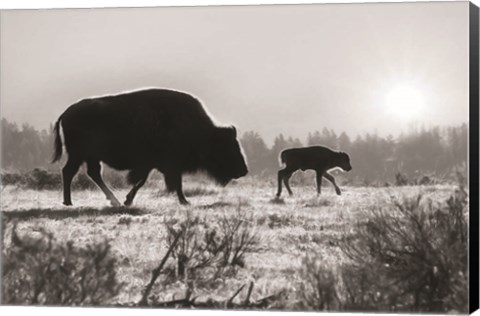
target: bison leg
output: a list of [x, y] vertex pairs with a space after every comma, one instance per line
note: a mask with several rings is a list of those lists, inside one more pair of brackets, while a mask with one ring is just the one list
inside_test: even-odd
[[167, 188], [168, 192], [176, 191], [179, 201], [181, 204], [185, 205], [189, 204], [184, 195], [182, 188], [182, 176], [180, 172], [168, 172], [170, 173], [165, 173], [165, 181]]
[[142, 179], [141, 179], [136, 183], [128, 194], [127, 193], [126, 199], [124, 203], [124, 205], [128, 206], [132, 204], [133, 200], [134, 199], [137, 192], [145, 183], [148, 177], [148, 172], [147, 172]]
[[99, 162], [100, 161], [88, 161], [87, 164], [87, 173], [90, 177], [98, 186], [104, 193], [106, 197], [110, 202], [112, 206], [120, 206], [121, 204], [104, 182], [101, 176], [101, 166]]
[[334, 185], [335, 189], [337, 195], [341, 195], [341, 191], [339, 187], [337, 185], [334, 177], [327, 172], [326, 172], [322, 175]]
[[184, 205], [188, 205], [189, 203], [186, 199], [183, 192], [182, 187], [182, 183], [180, 178], [179, 184], [176, 191], [177, 193], [178, 198], [180, 203]]
[[64, 205], [72, 205], [71, 198], [71, 183], [73, 178], [77, 172], [81, 164], [82, 163], [77, 160], [73, 159], [69, 157], [69, 158], [66, 164], [62, 170], [63, 188], [64, 201], [63, 202]]

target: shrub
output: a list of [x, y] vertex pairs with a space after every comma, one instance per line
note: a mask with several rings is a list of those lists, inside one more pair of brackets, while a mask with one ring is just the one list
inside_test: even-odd
[[214, 251], [222, 253], [220, 263], [223, 267], [227, 265], [245, 267], [245, 254], [254, 251], [258, 242], [256, 234], [251, 229], [250, 224], [252, 221], [247, 219], [245, 216], [240, 214], [240, 210], [239, 208], [237, 216], [230, 219], [224, 218], [219, 222], [220, 230], [220, 235], [216, 237], [215, 230], [211, 231], [209, 238], [218, 245]]
[[466, 313], [468, 306], [468, 221], [467, 217], [468, 195], [462, 182], [459, 187], [443, 205], [435, 206], [420, 196], [394, 201], [392, 207], [371, 209], [367, 219], [355, 224], [353, 228], [354, 233], [345, 236], [339, 244], [341, 252], [346, 256], [347, 262], [341, 265], [335, 270], [324, 265], [322, 259], [308, 257], [303, 260], [300, 272], [302, 283], [297, 295], [300, 299], [296, 307], [318, 310], [373, 311], [392, 312], [407, 312]]
[[[187, 219], [177, 224], [176, 228], [170, 225], [167, 225], [168, 232], [167, 241], [169, 248], [178, 235], [180, 235], [180, 239], [173, 249], [172, 255], [176, 262], [176, 275], [187, 280], [192, 280], [199, 276], [198, 272], [202, 271], [201, 275], [213, 278], [213, 279], [227, 267], [232, 267], [231, 273], [235, 273], [235, 267], [244, 267], [245, 263], [245, 254], [254, 251], [257, 240], [256, 235], [252, 232], [248, 221], [241, 215], [229, 219], [225, 217], [216, 223], [209, 224], [196, 217], [192, 219], [188, 214]], [[207, 276], [204, 271], [210, 269], [213, 275]]]
[[405, 186], [409, 184], [408, 177], [405, 173], [399, 172], [398, 171], [395, 175], [395, 185], [398, 186]]
[[43, 169], [36, 168], [26, 173], [8, 173], [6, 172], [1, 175], [3, 185], [12, 185], [19, 186], [23, 188], [33, 189], [38, 190], [45, 190], [57, 189], [61, 187], [61, 177], [59, 174], [55, 174]]
[[62, 182], [60, 174], [54, 174], [47, 171], [47, 170], [36, 168], [31, 171], [25, 174], [24, 185], [28, 188], [39, 190], [48, 190], [55, 189], [60, 187]]
[[1, 174], [1, 180], [2, 186], [11, 185], [16, 185], [20, 183], [21, 181], [21, 175], [16, 173], [8, 173], [6, 172]]
[[307, 256], [302, 259], [302, 266], [300, 270], [300, 279], [298, 295], [300, 309], [309, 309], [321, 311], [335, 310], [339, 310], [339, 303], [337, 291], [337, 286], [338, 280], [332, 269], [323, 265], [323, 261], [319, 258], [315, 258]]
[[384, 312], [392, 310], [392, 302], [390, 302], [383, 297], [378, 286], [372, 280], [379, 277], [376, 273], [374, 265], [343, 264], [339, 268], [337, 277], [338, 281], [339, 303], [340, 309], [346, 311], [367, 311], [365, 312], [382, 311]]
[[438, 181], [432, 176], [426, 175], [424, 175], [415, 180], [415, 183], [419, 185], [433, 185], [438, 183]]
[[103, 305], [108, 305], [112, 303], [112, 299], [118, 294], [121, 287], [116, 278], [116, 259], [111, 255], [109, 242], [88, 245], [84, 247], [75, 247], [71, 241], [61, 245], [55, 241], [51, 233], [40, 230], [40, 238], [22, 237], [18, 236], [14, 225], [12, 230], [10, 247], [4, 250], [2, 265], [2, 303], [6, 304], [27, 305], [72, 305], [76, 306]]
[[[353, 297], [363, 296], [370, 297], [364, 304], [371, 307], [381, 305], [394, 311], [435, 312], [465, 312], [468, 305], [468, 257], [468, 222], [466, 213], [468, 202], [468, 195], [462, 184], [447, 201], [444, 206], [436, 207], [430, 202], [423, 200], [421, 194], [413, 199], [406, 199], [394, 202], [395, 209], [372, 209], [373, 216], [365, 222], [357, 224], [355, 235], [346, 242], [341, 243], [341, 249], [352, 262], [349, 271], [356, 271], [354, 275], [361, 275], [366, 277], [370, 288], [366, 291], [360, 283], [366, 281], [352, 278], [352, 274], [343, 270], [343, 279], [349, 289], [358, 292]], [[358, 309], [358, 299], [353, 306], [351, 301], [349, 307]]]

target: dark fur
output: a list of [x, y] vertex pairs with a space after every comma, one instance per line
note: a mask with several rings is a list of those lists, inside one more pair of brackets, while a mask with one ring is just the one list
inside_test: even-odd
[[127, 196], [125, 204], [131, 204], [137, 191], [145, 182], [151, 170], [156, 169], [164, 174], [166, 186], [169, 191], [176, 191], [181, 203], [188, 203], [183, 195], [181, 178], [184, 173], [204, 171], [210, 175], [220, 184], [225, 185], [232, 179], [244, 176], [248, 170], [239, 143], [236, 138], [236, 131], [234, 127], [222, 127], [216, 126], [199, 101], [191, 95], [177, 91], [162, 89], [148, 89], [117, 95], [84, 99], [69, 107], [60, 117], [55, 125], [55, 143], [54, 162], [60, 159], [62, 152], [62, 144], [60, 136], [60, 126], [62, 127], [68, 160], [63, 170], [64, 190], [64, 204], [71, 205], [70, 190], [71, 180], [83, 162], [87, 162], [87, 172], [114, 205], [120, 204], [103, 182], [100, 175], [100, 161], [118, 170], [129, 170], [128, 179], [134, 186]]
[[278, 186], [277, 197], [280, 197], [282, 190], [282, 179], [290, 195], [293, 195], [289, 185], [289, 179], [294, 172], [300, 169], [303, 171], [308, 170], [316, 170], [317, 189], [317, 193], [321, 194], [321, 187], [322, 177], [324, 177], [334, 185], [337, 195], [341, 194], [340, 188], [336, 185], [334, 177], [330, 175], [327, 171], [335, 167], [339, 167], [346, 171], [353, 169], [351, 168], [349, 155], [343, 152], [337, 152], [325, 147], [319, 146], [311, 146], [313, 147], [294, 148], [283, 150], [280, 155], [281, 162], [285, 164], [285, 168], [278, 171]]

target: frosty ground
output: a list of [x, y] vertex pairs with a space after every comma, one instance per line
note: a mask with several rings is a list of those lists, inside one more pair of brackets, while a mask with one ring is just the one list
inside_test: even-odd
[[[220, 300], [229, 298], [242, 285], [254, 282], [253, 300], [284, 291], [293, 299], [303, 280], [299, 272], [305, 257], [319, 258], [325, 266], [333, 268], [346, 260], [338, 247], [338, 242], [349, 235], [355, 222], [367, 220], [372, 208], [391, 208], [393, 199], [414, 196], [422, 193], [425, 199], [437, 203], [444, 202], [453, 191], [454, 187], [450, 185], [392, 187], [342, 187], [342, 195], [337, 197], [332, 186], [323, 186], [321, 196], [317, 197], [314, 185], [292, 185], [294, 196], [285, 196], [280, 200], [274, 199], [275, 182], [246, 178], [222, 188], [205, 181], [196, 181], [193, 177], [184, 182], [185, 193], [191, 204], [187, 206], [180, 206], [175, 195], [166, 195], [162, 183], [150, 185], [139, 191], [132, 207], [111, 207], [100, 190], [72, 191], [73, 207], [62, 206], [62, 192], [26, 190], [15, 186], [7, 186], [2, 189], [0, 207], [8, 219], [4, 234], [4, 249], [9, 247], [11, 228], [15, 222], [19, 236], [34, 236], [40, 227], [52, 233], [58, 242], [72, 241], [79, 246], [109, 240], [119, 264], [117, 277], [125, 284], [115, 303], [135, 302], [139, 300], [153, 270], [167, 252], [167, 225], [174, 225], [188, 217], [199, 217], [207, 222], [215, 222], [222, 218], [241, 217], [248, 221], [257, 238], [256, 251], [245, 254], [245, 265], [234, 275], [225, 275], [209, 283], [195, 286], [195, 296]], [[184, 297], [186, 284], [179, 280], [171, 283], [157, 282], [152, 292], [163, 300]], [[128, 190], [118, 188], [114, 193], [122, 202]]]

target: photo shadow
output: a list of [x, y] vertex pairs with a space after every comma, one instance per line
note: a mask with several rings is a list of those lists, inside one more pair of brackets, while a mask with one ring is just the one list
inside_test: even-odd
[[219, 202], [209, 203], [211, 204], [199, 205], [198, 208], [201, 209], [213, 209], [227, 207], [235, 205], [233, 204], [228, 202], [218, 201]]
[[117, 215], [126, 215], [139, 216], [148, 213], [146, 210], [133, 207], [108, 207], [100, 208], [86, 207], [84, 208], [75, 208], [69, 209], [65, 208], [53, 209], [47, 209], [35, 208], [26, 210], [10, 211], [1, 213], [4, 220], [26, 220], [34, 218], [63, 219], [67, 218], [90, 217], [108, 216]]

